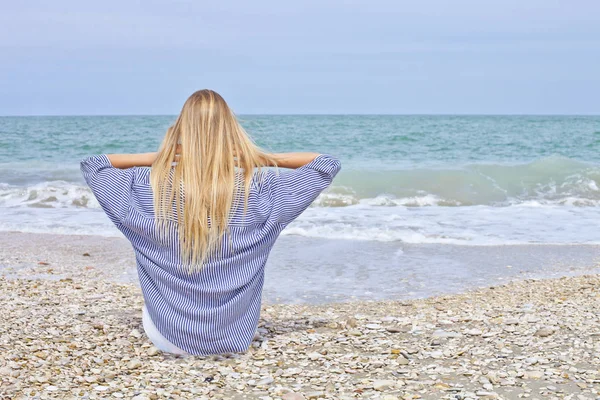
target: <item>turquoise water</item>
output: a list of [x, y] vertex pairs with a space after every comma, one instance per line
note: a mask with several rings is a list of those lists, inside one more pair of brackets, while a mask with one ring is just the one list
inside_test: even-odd
[[[600, 243], [600, 237], [590, 221], [600, 221], [600, 116], [291, 116], [241, 116], [242, 123], [258, 144], [272, 151], [315, 151], [333, 154], [342, 159], [343, 169], [331, 188], [319, 198], [311, 208], [285, 231], [286, 235], [350, 240], [389, 241], [403, 243], [445, 243], [466, 245], [540, 243]], [[78, 161], [90, 154], [155, 151], [174, 116], [107, 116], [103, 117], [0, 117], [0, 230], [119, 235], [103, 216], [79, 174]]]
[[[590, 162], [600, 162], [600, 117], [593, 116], [334, 116], [240, 116], [241, 122], [259, 144], [274, 151], [315, 150], [334, 153], [348, 163], [358, 167], [395, 169], [399, 167], [460, 165], [474, 163], [521, 163], [552, 156], [558, 156]], [[11, 161], [44, 161], [57, 162], [79, 158], [90, 153], [127, 151], [134, 152], [150, 151], [156, 149], [166, 129], [175, 118], [171, 116], [96, 116], [90, 117], [0, 117], [0, 163]]]

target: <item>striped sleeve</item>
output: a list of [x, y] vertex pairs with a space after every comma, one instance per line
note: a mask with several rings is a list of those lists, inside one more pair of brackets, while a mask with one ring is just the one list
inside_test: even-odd
[[104, 211], [112, 222], [116, 224], [120, 224], [127, 214], [131, 189], [134, 180], [135, 168], [123, 169], [114, 168], [106, 155], [95, 155], [87, 158], [81, 161], [80, 165], [83, 176], [88, 185]]
[[329, 186], [336, 175], [341, 169], [341, 165], [340, 161], [332, 156], [321, 154], [309, 163], [293, 171], [285, 172], [275, 175], [271, 184], [271, 194], [273, 205], [273, 215], [280, 224], [287, 225], [300, 215], [317, 198], [319, 194]]

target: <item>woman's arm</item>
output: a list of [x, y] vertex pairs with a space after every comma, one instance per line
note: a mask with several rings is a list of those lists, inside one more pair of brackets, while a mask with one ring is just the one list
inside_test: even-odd
[[274, 158], [278, 167], [286, 168], [295, 169], [299, 168], [311, 162], [320, 155], [320, 153], [304, 152], [296, 152], [294, 153], [282, 153], [270, 154], [270, 156]]
[[107, 157], [114, 168], [125, 169], [135, 167], [148, 167], [152, 165], [156, 158], [157, 152], [151, 152], [153, 153], [131, 154], [108, 154]]
[[279, 166], [295, 170], [278, 173], [267, 174], [270, 199], [273, 203], [272, 215], [280, 224], [287, 225], [302, 213], [318, 196], [324, 190], [328, 187], [341, 168], [341, 164], [339, 160], [329, 155], [314, 153], [289, 153], [285, 154], [274, 154], [273, 156], [276, 162], [281, 162]]

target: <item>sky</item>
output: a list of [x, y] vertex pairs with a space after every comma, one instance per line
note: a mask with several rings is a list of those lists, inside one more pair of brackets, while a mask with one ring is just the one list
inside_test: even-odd
[[177, 114], [186, 98], [197, 89], [209, 88], [221, 93], [237, 114], [600, 114], [600, 2], [595, 0], [459, 0], [385, 1], [319, 0], [279, 1], [108, 0], [89, 2], [79, 0], [21, 1], [0, 0], [0, 115], [82, 115]]

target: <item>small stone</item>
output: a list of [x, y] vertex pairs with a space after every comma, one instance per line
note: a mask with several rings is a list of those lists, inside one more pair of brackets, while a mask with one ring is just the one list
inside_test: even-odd
[[149, 400], [151, 399], [147, 396], [143, 394], [135, 396], [130, 400]]
[[433, 332], [432, 336], [436, 338], [459, 338], [463, 335], [457, 332], [449, 331], [445, 331], [440, 329]]
[[479, 336], [483, 334], [482, 330], [478, 329], [469, 329], [465, 331], [465, 334], [472, 336]]
[[134, 329], [130, 332], [129, 336], [131, 336], [137, 338], [141, 338], [142, 336], [142, 335], [138, 329]]
[[527, 379], [540, 379], [544, 377], [544, 375], [543, 371], [535, 370], [533, 371], [526, 371], [524, 375], [524, 378]]
[[526, 364], [532, 365], [537, 364], [539, 360], [538, 359], [537, 357], [529, 357], [524, 360]]
[[361, 331], [357, 330], [350, 330], [348, 333], [349, 335], [354, 336], [361, 336], [364, 334]]
[[94, 388], [94, 389], [98, 391], [105, 391], [109, 389], [109, 388], [110, 387], [106, 386], [99, 385]]
[[301, 374], [302, 373], [302, 369], [300, 368], [288, 368], [280, 375], [283, 377], [289, 377]]
[[402, 356], [400, 357], [399, 357], [395, 360], [397, 361], [399, 365], [407, 365], [409, 364], [409, 360]]
[[498, 396], [498, 394], [494, 392], [486, 391], [477, 391], [476, 394], [477, 396], [482, 397], [497, 398]]
[[437, 383], [433, 386], [433, 387], [440, 390], [447, 390], [451, 388], [451, 386], [445, 383], [441, 382]]
[[148, 348], [147, 353], [149, 356], [154, 356], [160, 353], [160, 350], [154, 346]]
[[301, 393], [289, 392], [282, 395], [282, 400], [305, 400], [306, 398]]
[[316, 399], [324, 397], [324, 392], [320, 391], [312, 391], [314, 392], [310, 392], [306, 393], [306, 398], [310, 400], [311, 399]]
[[546, 327], [544, 328], [538, 329], [534, 334], [534, 336], [541, 337], [547, 337], [553, 334], [554, 333], [554, 329]]
[[124, 396], [124, 394], [120, 392], [114, 392], [112, 395], [113, 397], [118, 398], [123, 398]]
[[381, 329], [381, 325], [377, 324], [366, 324], [365, 326], [366, 328], [376, 330]]
[[54, 391], [58, 390], [58, 387], [51, 385], [49, 387], [48, 385], [45, 389], [45, 390], [50, 391]]
[[382, 391], [387, 389], [395, 385], [395, 381], [391, 380], [377, 380], [373, 382], [373, 389], [378, 391]]
[[355, 318], [354, 318], [351, 317], [346, 320], [346, 324], [347, 326], [355, 328], [357, 326], [357, 322]]
[[310, 352], [312, 353], [308, 353], [307, 356], [310, 360], [317, 360], [323, 357], [323, 355], [319, 353], [315, 352]]
[[274, 379], [270, 376], [268, 376], [260, 380], [255, 384], [258, 386], [265, 386], [269, 385], [274, 382]]
[[387, 327], [386, 330], [387, 332], [392, 333], [401, 333], [402, 331], [403, 330], [398, 327]]
[[142, 365], [141, 361], [138, 359], [133, 359], [127, 364], [127, 368], [131, 370], [134, 369], [140, 368]]

